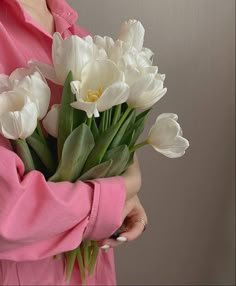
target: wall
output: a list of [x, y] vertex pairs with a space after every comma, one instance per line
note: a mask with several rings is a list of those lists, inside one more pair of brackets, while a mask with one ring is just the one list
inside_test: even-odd
[[84, 1], [70, 0], [69, 2], [79, 13], [79, 24], [87, 28], [94, 34], [117, 36], [120, 24], [125, 20], [132, 18], [141, 20], [146, 29], [145, 45], [155, 52], [154, 60], [161, 72], [167, 75], [166, 84], [168, 91], [164, 98], [156, 105], [149, 121], [149, 127], [158, 114], [165, 112], [177, 113], [184, 132], [184, 136], [189, 139], [191, 145], [185, 156], [179, 159], [168, 159], [148, 148], [144, 148], [139, 153], [143, 176], [143, 187], [140, 195], [149, 217], [149, 226], [145, 234], [135, 242], [127, 244], [116, 250], [118, 281], [120, 285], [234, 285], [235, 246], [234, 242], [235, 232], [234, 205], [235, 201], [234, 184], [235, 173], [234, 162], [234, 141], [235, 51], [235, 1], [207, 0], [118, 0], [88, 0]]

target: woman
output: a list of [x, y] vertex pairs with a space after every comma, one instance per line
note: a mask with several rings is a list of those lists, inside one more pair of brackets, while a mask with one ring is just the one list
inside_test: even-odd
[[[137, 197], [137, 193], [141, 186], [141, 177], [137, 159], [131, 167], [121, 176], [117, 177], [100, 179], [84, 183], [80, 181], [74, 183], [66, 182], [54, 183], [46, 181], [40, 172], [33, 171], [24, 176], [24, 166], [19, 157], [12, 151], [9, 141], [0, 136], [0, 274], [0, 285], [66, 285], [65, 278], [65, 259], [56, 260], [54, 256], [77, 247], [83, 239], [91, 239], [99, 241], [99, 246], [107, 251], [100, 251], [93, 277], [87, 280], [87, 285], [116, 285], [112, 248], [124, 242], [133, 240], [143, 232], [147, 219], [145, 212]], [[0, 0], [0, 73], [9, 74], [18, 67], [25, 67], [30, 59], [38, 60], [50, 64], [52, 63], [51, 55], [52, 35], [55, 31], [60, 32], [63, 38], [74, 34], [82, 37], [88, 35], [87, 31], [75, 25], [77, 15], [64, 0]], [[126, 231], [117, 240], [109, 238], [125, 219], [126, 225]], [[70, 281], [68, 285], [81, 285], [79, 269], [75, 268]], [[61, 89], [57, 86], [51, 85], [53, 90], [51, 104], [60, 101]]]

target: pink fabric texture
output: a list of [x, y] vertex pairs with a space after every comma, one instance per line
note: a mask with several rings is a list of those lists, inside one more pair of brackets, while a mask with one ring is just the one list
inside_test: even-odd
[[[0, 136], [0, 285], [81, 285], [81, 281], [78, 266], [74, 270], [70, 283], [65, 282], [65, 261], [63, 257], [59, 260], [55, 259], [53, 255], [76, 248], [83, 239], [99, 240], [110, 236], [122, 224], [122, 214], [125, 198], [125, 185], [122, 177], [115, 177], [84, 182], [78, 181], [76, 183], [64, 182], [57, 183], [47, 182], [39, 171], [33, 171], [24, 176], [24, 165], [18, 156], [13, 152], [9, 141]], [[27, 62], [32, 59], [44, 62], [48, 64], [52, 63], [51, 55], [52, 37], [29, 16], [25, 13], [17, 0], [0, 0], [0, 73], [10, 74], [15, 68], [27, 66]], [[89, 33], [85, 30], [75, 25], [77, 18], [77, 13], [69, 7], [65, 0], [48, 0], [48, 5], [54, 17], [56, 31], [60, 32], [64, 38], [73, 34], [83, 37]], [[116, 285], [113, 255], [112, 249], [107, 253], [100, 252], [94, 275], [93, 277], [88, 279], [88, 285]], [[51, 103], [59, 102], [62, 88], [51, 84], [53, 90]]]

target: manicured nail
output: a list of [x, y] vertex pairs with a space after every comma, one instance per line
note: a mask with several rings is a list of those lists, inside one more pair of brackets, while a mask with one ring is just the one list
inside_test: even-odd
[[103, 251], [107, 252], [110, 247], [110, 246], [106, 244], [100, 247]]
[[120, 236], [116, 238], [117, 241], [122, 242], [126, 242], [127, 240], [127, 238], [125, 237]]

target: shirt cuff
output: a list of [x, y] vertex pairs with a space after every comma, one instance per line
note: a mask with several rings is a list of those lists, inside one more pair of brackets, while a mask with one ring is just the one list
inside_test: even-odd
[[119, 176], [115, 177], [101, 179], [97, 179], [89, 182], [94, 184], [94, 192], [93, 203], [88, 225], [84, 233], [83, 239], [97, 240], [96, 241], [110, 237], [122, 224], [124, 204], [125, 204], [126, 192], [125, 182], [123, 177]]

